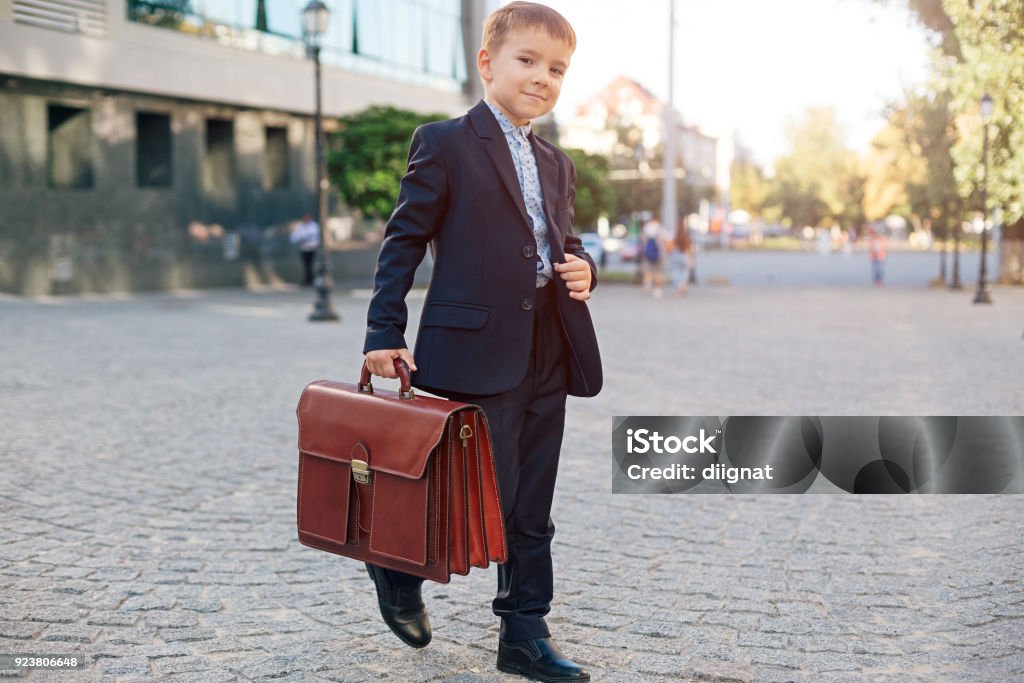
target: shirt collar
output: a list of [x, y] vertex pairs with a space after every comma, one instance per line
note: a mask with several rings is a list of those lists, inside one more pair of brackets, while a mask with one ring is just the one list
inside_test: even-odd
[[496, 107], [491, 103], [485, 99], [484, 101], [492, 112], [497, 120], [503, 132], [507, 134], [519, 132], [520, 137], [527, 138], [532, 130], [531, 122], [528, 121], [525, 125], [517, 127]]

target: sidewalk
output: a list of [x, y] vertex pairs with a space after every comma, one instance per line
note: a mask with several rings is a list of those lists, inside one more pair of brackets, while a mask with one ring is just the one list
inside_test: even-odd
[[[609, 435], [613, 414], [1024, 415], [1024, 290], [996, 288], [992, 307], [970, 306], [970, 293], [925, 290], [698, 288], [686, 298], [653, 300], [631, 286], [598, 287], [592, 306], [605, 361], [606, 387], [598, 398], [571, 400], [555, 511], [556, 599], [548, 623], [568, 654], [587, 664], [595, 681], [1024, 681], [1024, 496], [612, 496]], [[79, 672], [32, 671], [25, 681], [351, 681], [516, 681], [494, 669], [498, 625], [490, 610], [495, 570], [424, 587], [435, 639], [424, 651], [405, 648], [378, 619], [372, 586], [358, 563], [300, 546], [295, 534], [295, 403], [305, 383], [323, 377], [356, 381], [367, 297], [335, 295], [341, 325], [306, 323], [310, 292], [258, 293], [232, 291], [103, 299], [0, 300], [0, 454], [0, 653], [89, 655], [93, 665]], [[410, 298], [413, 331], [422, 299]]]

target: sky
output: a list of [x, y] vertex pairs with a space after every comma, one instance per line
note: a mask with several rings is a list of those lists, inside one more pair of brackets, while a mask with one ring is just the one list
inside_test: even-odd
[[[887, 101], [898, 99], [904, 89], [928, 80], [928, 49], [926, 35], [899, 0], [882, 7], [868, 0], [675, 0], [676, 38], [674, 102], [686, 121], [714, 134], [735, 130], [760, 164], [768, 165], [788, 148], [785, 132], [787, 117], [798, 117], [809, 106], [834, 106], [846, 132], [847, 145], [866, 152], [874, 135], [884, 125], [883, 109]], [[605, 87], [618, 73], [633, 78], [666, 101], [668, 96], [669, 0], [542, 0], [571, 21], [578, 41], [554, 116], [564, 120], [581, 103]]]

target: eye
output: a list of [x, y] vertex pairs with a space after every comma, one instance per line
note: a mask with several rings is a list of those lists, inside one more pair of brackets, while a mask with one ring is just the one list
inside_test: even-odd
[[559, 69], [555, 68], [551, 70], [560, 76], [563, 75], [563, 71]]
[[525, 63], [532, 63], [532, 61], [530, 58], [526, 57], [520, 57], [519, 60]]

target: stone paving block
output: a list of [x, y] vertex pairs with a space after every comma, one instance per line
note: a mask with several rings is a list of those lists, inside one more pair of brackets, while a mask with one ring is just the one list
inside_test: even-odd
[[192, 651], [201, 654], [239, 653], [253, 651], [254, 649], [242, 641], [236, 638], [226, 637], [218, 637], [213, 639], [189, 642], [189, 646]]
[[747, 659], [754, 665], [760, 665], [797, 670], [801, 668], [804, 655], [791, 651], [769, 648], [752, 647], [743, 649], [743, 656]]
[[0, 623], [0, 638], [16, 640], [29, 640], [35, 638], [47, 627], [45, 624], [34, 622], [9, 622], [5, 621]]
[[101, 633], [101, 629], [90, 626], [81, 626], [66, 624], [57, 624], [47, 627], [39, 639], [44, 642], [65, 643], [84, 643], [86, 644], [94, 642]]
[[112, 677], [143, 676], [151, 676], [152, 674], [148, 658], [141, 656], [131, 656], [122, 658], [102, 660], [98, 665], [104, 676]]
[[139, 654], [146, 656], [152, 660], [156, 660], [169, 657], [174, 658], [186, 657], [192, 654], [187, 644], [181, 643], [172, 643], [170, 644], [157, 644], [145, 646], [138, 649]]
[[105, 630], [102, 636], [103, 642], [112, 646], [116, 645], [123, 646], [141, 646], [153, 643], [156, 636], [154, 630], [136, 626], [131, 628], [112, 628]]
[[682, 656], [645, 654], [644, 656], [636, 657], [629, 666], [630, 670], [645, 674], [664, 676], [674, 678], [681, 678], [691, 665], [691, 658]]
[[216, 612], [223, 609], [223, 601], [215, 599], [184, 599], [179, 601], [178, 606], [179, 609], [204, 613]]
[[120, 606], [122, 610], [131, 612], [136, 611], [144, 612], [158, 610], [171, 610], [176, 602], [174, 598], [159, 597], [142, 595], [138, 595], [127, 600]]
[[90, 625], [105, 626], [131, 626], [137, 623], [141, 617], [136, 613], [131, 613], [111, 611], [97, 611], [90, 614], [86, 619], [86, 623]]
[[786, 617], [764, 617], [759, 620], [758, 626], [761, 631], [767, 633], [776, 633], [788, 635], [802, 635], [811, 632], [812, 628], [812, 624], [802, 619]]
[[198, 625], [199, 621], [197, 616], [189, 612], [173, 611], [164, 611], [148, 611], [142, 613], [142, 619], [146, 625], [153, 627], [168, 627], [172, 628], [193, 627]]
[[693, 630], [692, 624], [681, 622], [658, 620], [641, 620], [635, 621], [631, 621], [625, 630], [626, 632], [656, 638], [678, 638]]
[[180, 673], [209, 671], [212, 667], [210, 659], [204, 656], [193, 656], [189, 653], [185, 653], [180, 656], [172, 656], [156, 658], [151, 663], [158, 674], [162, 677]]
[[784, 634], [774, 633], [750, 632], [741, 632], [738, 637], [737, 644], [743, 647], [776, 648], [786, 648], [789, 640]]
[[844, 653], [850, 650], [851, 642], [861, 642], [859, 638], [852, 640], [847, 636], [817, 635], [791, 635], [786, 638], [793, 649], [802, 652], [829, 652]]
[[716, 683], [748, 683], [753, 680], [753, 674], [750, 667], [734, 663], [727, 663], [711, 660], [694, 659], [687, 670], [683, 674], [683, 678], [690, 681], [704, 681]]
[[239, 681], [239, 677], [233, 672], [226, 670], [209, 670], [205, 671], [195, 671], [184, 673], [169, 675], [166, 680], [179, 681], [183, 683], [232, 683]]
[[159, 635], [165, 642], [169, 643], [182, 642], [186, 643], [209, 640], [216, 638], [217, 634], [213, 629], [207, 628], [197, 628], [188, 627], [184, 628], [163, 628], [159, 630]]
[[[318, 676], [334, 683], [364, 683], [369, 680], [380, 678], [379, 674], [374, 675], [365, 670], [356, 670], [345, 668], [341, 669], [331, 669], [318, 672]], [[472, 681], [488, 680], [471, 674], [459, 674], [455, 679], [468, 683]]]
[[77, 621], [86, 614], [87, 611], [72, 607], [61, 607], [49, 606], [45, 607], [31, 608], [25, 611], [25, 615], [22, 620], [50, 623], [53, 624], [70, 624]]

